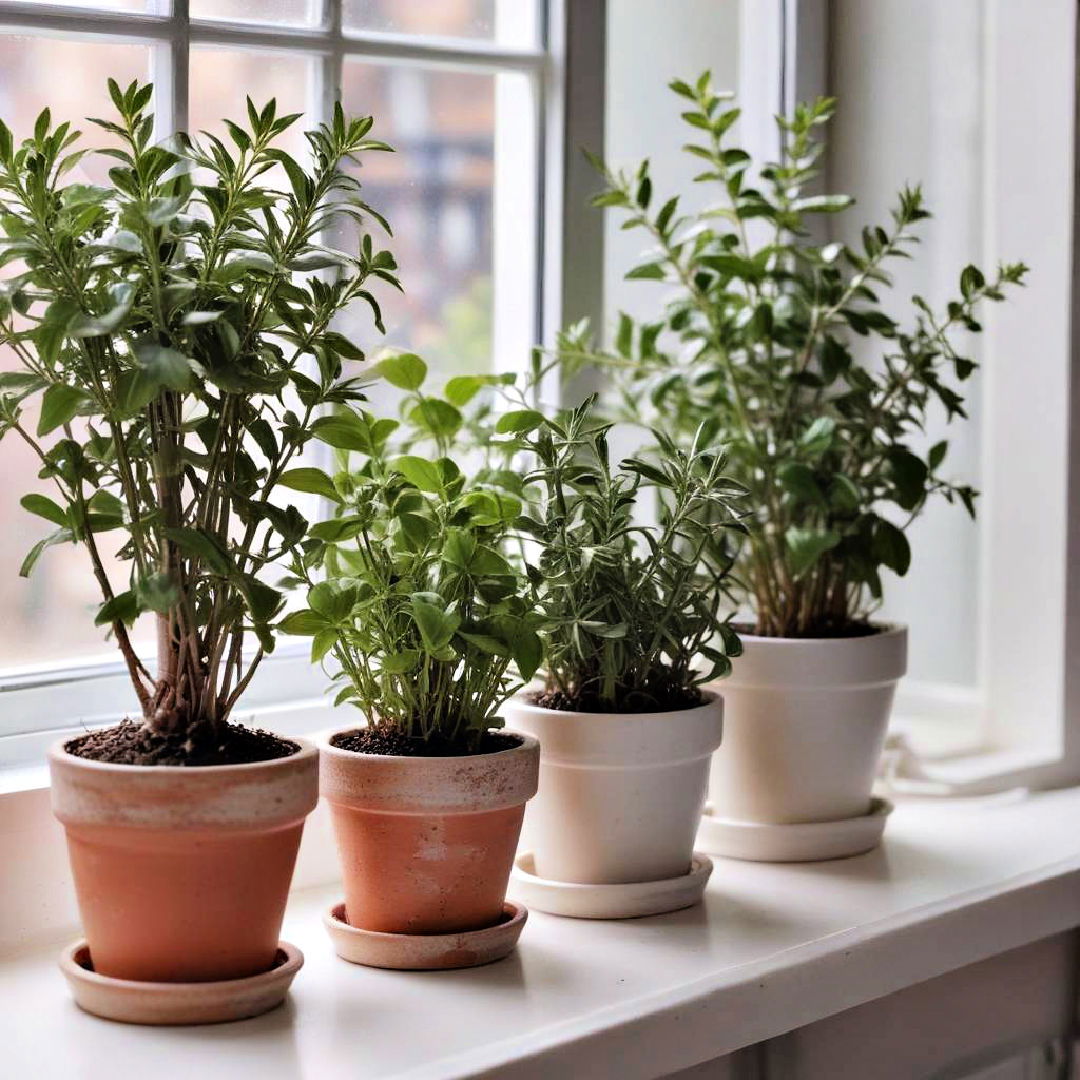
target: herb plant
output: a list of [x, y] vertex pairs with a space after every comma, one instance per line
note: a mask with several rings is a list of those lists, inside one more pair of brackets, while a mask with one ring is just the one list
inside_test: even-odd
[[[361, 411], [328, 418], [322, 437], [361, 463], [334, 475], [310, 468], [295, 479], [332, 501], [336, 516], [311, 528], [312, 541], [294, 560], [295, 582], [308, 586], [308, 608], [286, 615], [280, 626], [285, 632], [311, 636], [313, 660], [332, 659], [338, 691], [335, 704], [350, 703], [363, 713], [370, 727], [439, 748], [470, 752], [480, 748], [485, 731], [502, 725], [497, 709], [534, 673], [541, 659], [533, 590], [525, 574], [499, 551], [522, 510], [521, 500], [497, 485], [469, 478], [451, 457], [463, 416], [448, 397], [425, 393], [426, 365], [417, 355], [405, 353], [384, 358], [375, 372], [405, 394], [400, 408], [405, 424]], [[486, 380], [452, 381], [450, 391], [460, 404]], [[432, 453], [399, 453], [403, 447]]]
[[[623, 227], [647, 234], [652, 248], [626, 277], [663, 283], [672, 291], [656, 321], [638, 323], [622, 315], [612, 351], [592, 350], [585, 325], [576, 327], [563, 341], [563, 356], [572, 367], [588, 359], [622, 369], [622, 399], [630, 414], [659, 423], [676, 438], [687, 439], [707, 420], [728, 449], [731, 474], [748, 490], [748, 538], [737, 567], [742, 588], [754, 607], [756, 634], [792, 637], [859, 633], [881, 592], [881, 567], [905, 575], [911, 558], [905, 531], [935, 496], [962, 503], [974, 517], [976, 491], [944, 476], [945, 440], [923, 451], [918, 442], [932, 410], [943, 408], [947, 420], [965, 416], [960, 386], [977, 367], [955, 344], [956, 331], [979, 332], [976, 310], [983, 301], [1002, 301], [1005, 287], [1023, 282], [1023, 264], [1002, 264], [990, 280], [973, 265], [960, 274], [958, 297], [940, 315], [916, 295], [911, 326], [901, 326], [884, 308], [878, 292], [892, 283], [886, 265], [910, 254], [917, 224], [929, 216], [919, 187], [903, 188], [889, 226], [864, 228], [860, 247], [812, 241], [807, 225], [811, 216], [844, 212], [854, 201], [847, 195], [810, 193], [823, 145], [817, 135], [834, 112], [834, 101], [824, 98], [778, 118], [783, 152], [752, 176], [750, 156], [725, 138], [739, 114], [726, 95], [714, 91], [707, 72], [693, 85], [677, 80], [670, 87], [689, 104], [682, 115], [694, 139], [684, 149], [703, 165], [696, 183], [717, 189], [719, 203], [699, 213], [682, 213], [677, 195], [657, 203], [647, 160], [632, 172], [610, 170], [597, 160], [607, 186], [594, 202], [622, 213]], [[852, 348], [860, 337], [881, 344], [877, 357], [864, 359], [870, 347]]]
[[[119, 143], [98, 152], [116, 159], [106, 188], [64, 179], [87, 152], [79, 132], [41, 112], [31, 137], [19, 144], [0, 122], [0, 262], [11, 270], [0, 291], [0, 341], [18, 362], [18, 370], [0, 375], [0, 434], [30, 445], [57, 497], [28, 494], [22, 505], [57, 528], [28, 554], [21, 571], [27, 576], [46, 547], [67, 542], [85, 546], [104, 599], [95, 621], [111, 629], [125, 660], [142, 711], [143, 730], [184, 747], [215, 745], [234, 706], [274, 641], [273, 627], [283, 596], [260, 575], [302, 541], [309, 525], [295, 507], [271, 500], [309, 439], [326, 437], [321, 409], [358, 398], [356, 381], [342, 378], [342, 359], [360, 358], [359, 349], [330, 327], [335, 314], [357, 299], [366, 301], [382, 324], [367, 284], [376, 277], [395, 283], [393, 258], [364, 235], [356, 255], [328, 249], [318, 239], [336, 214], [367, 218], [357, 181], [340, 171], [346, 159], [388, 146], [369, 138], [372, 118], [347, 119], [338, 107], [331, 122], [307, 133], [313, 165], [307, 169], [275, 145], [300, 116], [278, 115], [274, 100], [258, 111], [248, 100], [247, 125], [226, 121], [231, 145], [211, 134], [152, 145], [151, 86], [133, 83], [124, 90], [108, 81], [117, 118], [91, 120]], [[156, 671], [147, 667], [132, 646], [129, 629], [142, 613], [152, 613], [158, 627]], [[104, 532], [122, 532], [126, 581], [116, 582], [97, 540]], [[337, 271], [332, 284], [305, 273], [326, 268]], [[245, 651], [249, 631], [258, 645]]]
[[[742, 647], [723, 615], [732, 560], [728, 535], [741, 529], [736, 503], [744, 490], [724, 474], [724, 456], [710, 449], [703, 429], [684, 448], [657, 431], [657, 459], [630, 458], [613, 467], [608, 448], [609, 425], [595, 420], [591, 399], [555, 419], [524, 410], [509, 413], [499, 422], [503, 430], [518, 430], [518, 444], [536, 463], [525, 480], [540, 493], [517, 523], [530, 540], [525, 547], [528, 572], [540, 593], [546, 689], [539, 701], [546, 706], [584, 711], [623, 712], [667, 711], [699, 704], [699, 684], [726, 675]], [[657, 515], [652, 525], [634, 518], [649, 490], [655, 494]], [[694, 667], [699, 656], [708, 659], [707, 671]]]

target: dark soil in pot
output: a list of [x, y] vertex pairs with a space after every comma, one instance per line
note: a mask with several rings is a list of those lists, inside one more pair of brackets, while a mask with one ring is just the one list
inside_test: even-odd
[[[893, 627], [883, 624], [876, 624], [866, 621], [840, 623], [829, 621], [823, 621], [808, 627], [805, 632], [797, 635], [782, 635], [785, 640], [833, 639], [847, 639], [873, 636], [887, 631]], [[733, 627], [739, 635], [759, 636], [772, 636], [770, 635], [759, 635], [753, 623], [732, 623]]]
[[699, 689], [692, 688], [655, 697], [647, 694], [630, 695], [616, 705], [600, 700], [592, 695], [568, 695], [559, 690], [535, 693], [528, 696], [529, 703], [539, 707], [559, 711], [594, 713], [638, 714], [683, 711], [701, 706], [705, 700]]
[[114, 727], [90, 732], [69, 741], [64, 748], [72, 755], [109, 764], [148, 766], [184, 766], [193, 767], [248, 764], [288, 757], [300, 750], [297, 744], [262, 730], [229, 724], [222, 727], [213, 735], [194, 733], [164, 735], [156, 733], [137, 721], [125, 720]]
[[497, 753], [521, 746], [521, 737], [512, 734], [494, 731], [485, 732], [478, 746], [470, 748], [437, 735], [427, 739], [411, 737], [402, 731], [391, 728], [372, 727], [340, 733], [332, 738], [331, 743], [335, 747], [357, 753], [394, 756], [429, 757], [453, 757], [472, 756]]

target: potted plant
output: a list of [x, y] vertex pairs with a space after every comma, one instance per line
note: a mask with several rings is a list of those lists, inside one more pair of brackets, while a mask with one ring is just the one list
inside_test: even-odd
[[693, 85], [675, 80], [671, 88], [689, 104], [683, 116], [695, 139], [685, 149], [703, 164], [697, 183], [715, 190], [721, 202], [697, 213], [683, 213], [677, 195], [657, 204], [647, 161], [632, 173], [602, 169], [607, 186], [595, 202], [625, 214], [625, 227], [645, 232], [653, 248], [627, 277], [664, 283], [671, 292], [656, 321], [638, 324], [623, 314], [613, 349], [596, 355], [580, 326], [563, 343], [573, 364], [585, 357], [619, 368], [623, 403], [632, 414], [686, 436], [706, 419], [729, 452], [729, 472], [749, 493], [748, 535], [735, 569], [745, 607], [751, 608], [742, 656], [724, 687], [727, 723], [724, 744], [715, 759], [710, 796], [714, 813], [724, 820], [779, 824], [838, 821], [866, 816], [895, 686], [906, 667], [906, 628], [872, 621], [882, 594], [882, 570], [905, 575], [911, 558], [906, 530], [935, 497], [961, 504], [974, 516], [976, 492], [945, 474], [946, 441], [924, 446], [923, 430], [934, 411], [950, 420], [965, 416], [960, 386], [977, 367], [956, 345], [957, 334], [979, 332], [975, 309], [1024, 279], [1023, 264], [1003, 264], [990, 280], [973, 265], [960, 274], [959, 295], [940, 316], [918, 295], [909, 327], [887, 313], [878, 294], [891, 285], [887, 264], [911, 253], [917, 223], [929, 216], [919, 187], [903, 188], [889, 226], [865, 228], [860, 247], [810, 239], [812, 217], [843, 212], [853, 201], [846, 195], [810, 193], [823, 143], [816, 137], [835, 107], [825, 98], [778, 119], [783, 153], [751, 179], [751, 157], [725, 139], [739, 111], [712, 87], [707, 72]]
[[[518, 443], [535, 460], [526, 482], [540, 491], [518, 523], [527, 536], [525, 557], [542, 602], [543, 688], [518, 696], [507, 710], [511, 724], [538, 737], [541, 745], [540, 790], [528, 814], [532, 864], [522, 869], [548, 885], [537, 893], [550, 910], [573, 915], [642, 914], [689, 904], [698, 898], [708, 870], [689, 883], [695, 833], [705, 797], [710, 757], [721, 741], [723, 717], [721, 697], [701, 685], [728, 672], [740, 645], [725, 616], [731, 558], [728, 536], [742, 527], [734, 505], [743, 489], [725, 476], [723, 455], [710, 449], [708, 431], [700, 430], [684, 449], [658, 431], [656, 460], [629, 459], [614, 467], [608, 451], [609, 425], [594, 418], [592, 398], [555, 420], [527, 410], [508, 413], [499, 425], [519, 432]], [[627, 906], [604, 889], [582, 890], [576, 886], [629, 886], [670, 881], [690, 887], [673, 898], [660, 889], [624, 890]], [[655, 521], [634, 520], [645, 512], [646, 492], [655, 500]]]
[[[247, 126], [228, 122], [231, 146], [211, 135], [152, 145], [151, 85], [110, 83], [116, 119], [92, 121], [112, 139], [109, 187], [69, 182], [70, 170], [87, 153], [76, 130], [43, 112], [24, 143], [0, 123], [0, 194], [3, 262], [11, 271], [0, 292], [0, 340], [17, 364], [0, 377], [0, 434], [30, 446], [56, 498], [28, 493], [21, 504], [56, 527], [29, 552], [21, 571], [27, 576], [47, 547], [68, 542], [84, 546], [103, 598], [95, 623], [108, 629], [123, 655], [139, 708], [138, 717], [61, 742], [50, 753], [54, 808], [65, 827], [94, 977], [169, 984], [260, 979], [276, 963], [279, 930], [302, 826], [318, 795], [315, 747], [229, 722], [273, 640], [283, 595], [264, 578], [302, 540], [309, 526], [295, 506], [273, 500], [317, 426], [321, 408], [358, 397], [355, 381], [341, 378], [342, 362], [359, 351], [329, 327], [334, 314], [365, 293], [371, 276], [392, 278], [393, 260], [365, 238], [358, 256], [324, 249], [316, 238], [333, 212], [363, 213], [356, 182], [339, 171], [344, 159], [383, 145], [367, 138], [371, 118], [347, 120], [338, 108], [331, 122], [308, 134], [314, 164], [306, 170], [275, 145], [299, 117], [248, 104]], [[130, 632], [143, 615], [156, 624], [157, 667], [140, 657]], [[330, 265], [340, 270], [333, 285], [296, 274]], [[119, 560], [109, 557], [100, 539], [109, 532], [119, 539]], [[277, 165], [287, 186], [281, 191], [265, 177]]]
[[[497, 549], [522, 508], [519, 500], [507, 491], [469, 481], [448, 454], [463, 418], [452, 401], [423, 392], [427, 366], [413, 353], [383, 359], [376, 372], [405, 394], [401, 410], [408, 424], [392, 439], [399, 422], [365, 413], [329, 418], [315, 434], [363, 461], [351, 471], [310, 474], [311, 485], [337, 505], [336, 517], [311, 529], [316, 542], [296, 558], [295, 575], [309, 587], [307, 608], [285, 616], [283, 631], [312, 636], [312, 659], [333, 662], [338, 704], [356, 708], [360, 716], [322, 741], [321, 787], [332, 814], [344, 876], [345, 902], [326, 922], [343, 957], [359, 962], [400, 968], [467, 966], [496, 959], [514, 947], [525, 909], [504, 910], [505, 894], [526, 803], [536, 790], [538, 751], [536, 738], [501, 729], [500, 707], [520, 684], [512, 665], [528, 680], [540, 661], [534, 604], [528, 580]], [[431, 456], [398, 453], [402, 443], [431, 442]]]

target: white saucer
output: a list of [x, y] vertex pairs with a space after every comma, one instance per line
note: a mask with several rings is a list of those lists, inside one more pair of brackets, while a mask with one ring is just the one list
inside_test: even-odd
[[869, 813], [858, 817], [834, 821], [788, 824], [771, 824], [740, 821], [713, 817], [707, 805], [697, 836], [699, 846], [712, 854], [741, 860], [767, 862], [799, 862], [822, 861], [853, 856], [873, 849], [880, 843], [888, 816], [895, 807], [886, 799], [873, 798]]
[[707, 855], [695, 851], [688, 873], [675, 878], [647, 882], [620, 884], [588, 884], [553, 881], [536, 876], [532, 852], [522, 852], [516, 857], [511, 876], [513, 892], [532, 908], [552, 914], [576, 918], [595, 919], [623, 919], [666, 913], [695, 905], [700, 901], [714, 865]]

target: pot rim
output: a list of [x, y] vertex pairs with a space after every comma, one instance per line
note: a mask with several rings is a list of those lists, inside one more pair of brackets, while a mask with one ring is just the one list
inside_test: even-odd
[[156, 775], [220, 775], [230, 773], [242, 774], [246, 772], [289, 763], [297, 763], [319, 754], [317, 746], [310, 740], [297, 736], [275, 735], [281, 740], [295, 744], [298, 750], [288, 755], [251, 762], [202, 766], [160, 765], [142, 765], [99, 761], [74, 754], [66, 749], [67, 745], [80, 735], [69, 735], [53, 742], [47, 752], [47, 759], [82, 768], [105, 772], [152, 772]]
[[515, 694], [511, 699], [515, 708], [529, 710], [542, 715], [554, 717], [594, 718], [618, 718], [633, 719], [642, 721], [655, 718], [661, 722], [666, 718], [684, 717], [691, 713], [710, 708], [718, 704], [722, 706], [722, 691], [700, 687], [703, 699], [699, 704], [683, 708], [652, 712], [601, 712], [553, 709], [537, 705], [527, 699], [525, 695], [530, 692], [527, 687]]
[[[758, 635], [736, 631], [740, 640], [746, 642], [772, 642], [790, 644], [849, 644], [853, 642], [874, 642], [907, 635], [909, 628], [905, 622], [878, 622], [872, 621], [868, 624], [877, 629], [877, 633], [846, 636], [812, 637], [794, 637]], [[732, 658], [737, 662], [739, 657]]]
[[364, 728], [367, 724], [366, 720], [358, 724], [352, 724], [320, 733], [315, 740], [318, 751], [322, 754], [339, 757], [349, 760], [358, 759], [392, 762], [403, 762], [418, 761], [436, 763], [447, 763], [501, 758], [505, 755], [527, 753], [540, 744], [535, 736], [511, 728], [489, 729], [496, 733], [512, 735], [522, 740], [519, 745], [493, 752], [478, 754], [446, 755], [397, 755], [360, 752], [333, 745], [331, 740], [339, 735]]

